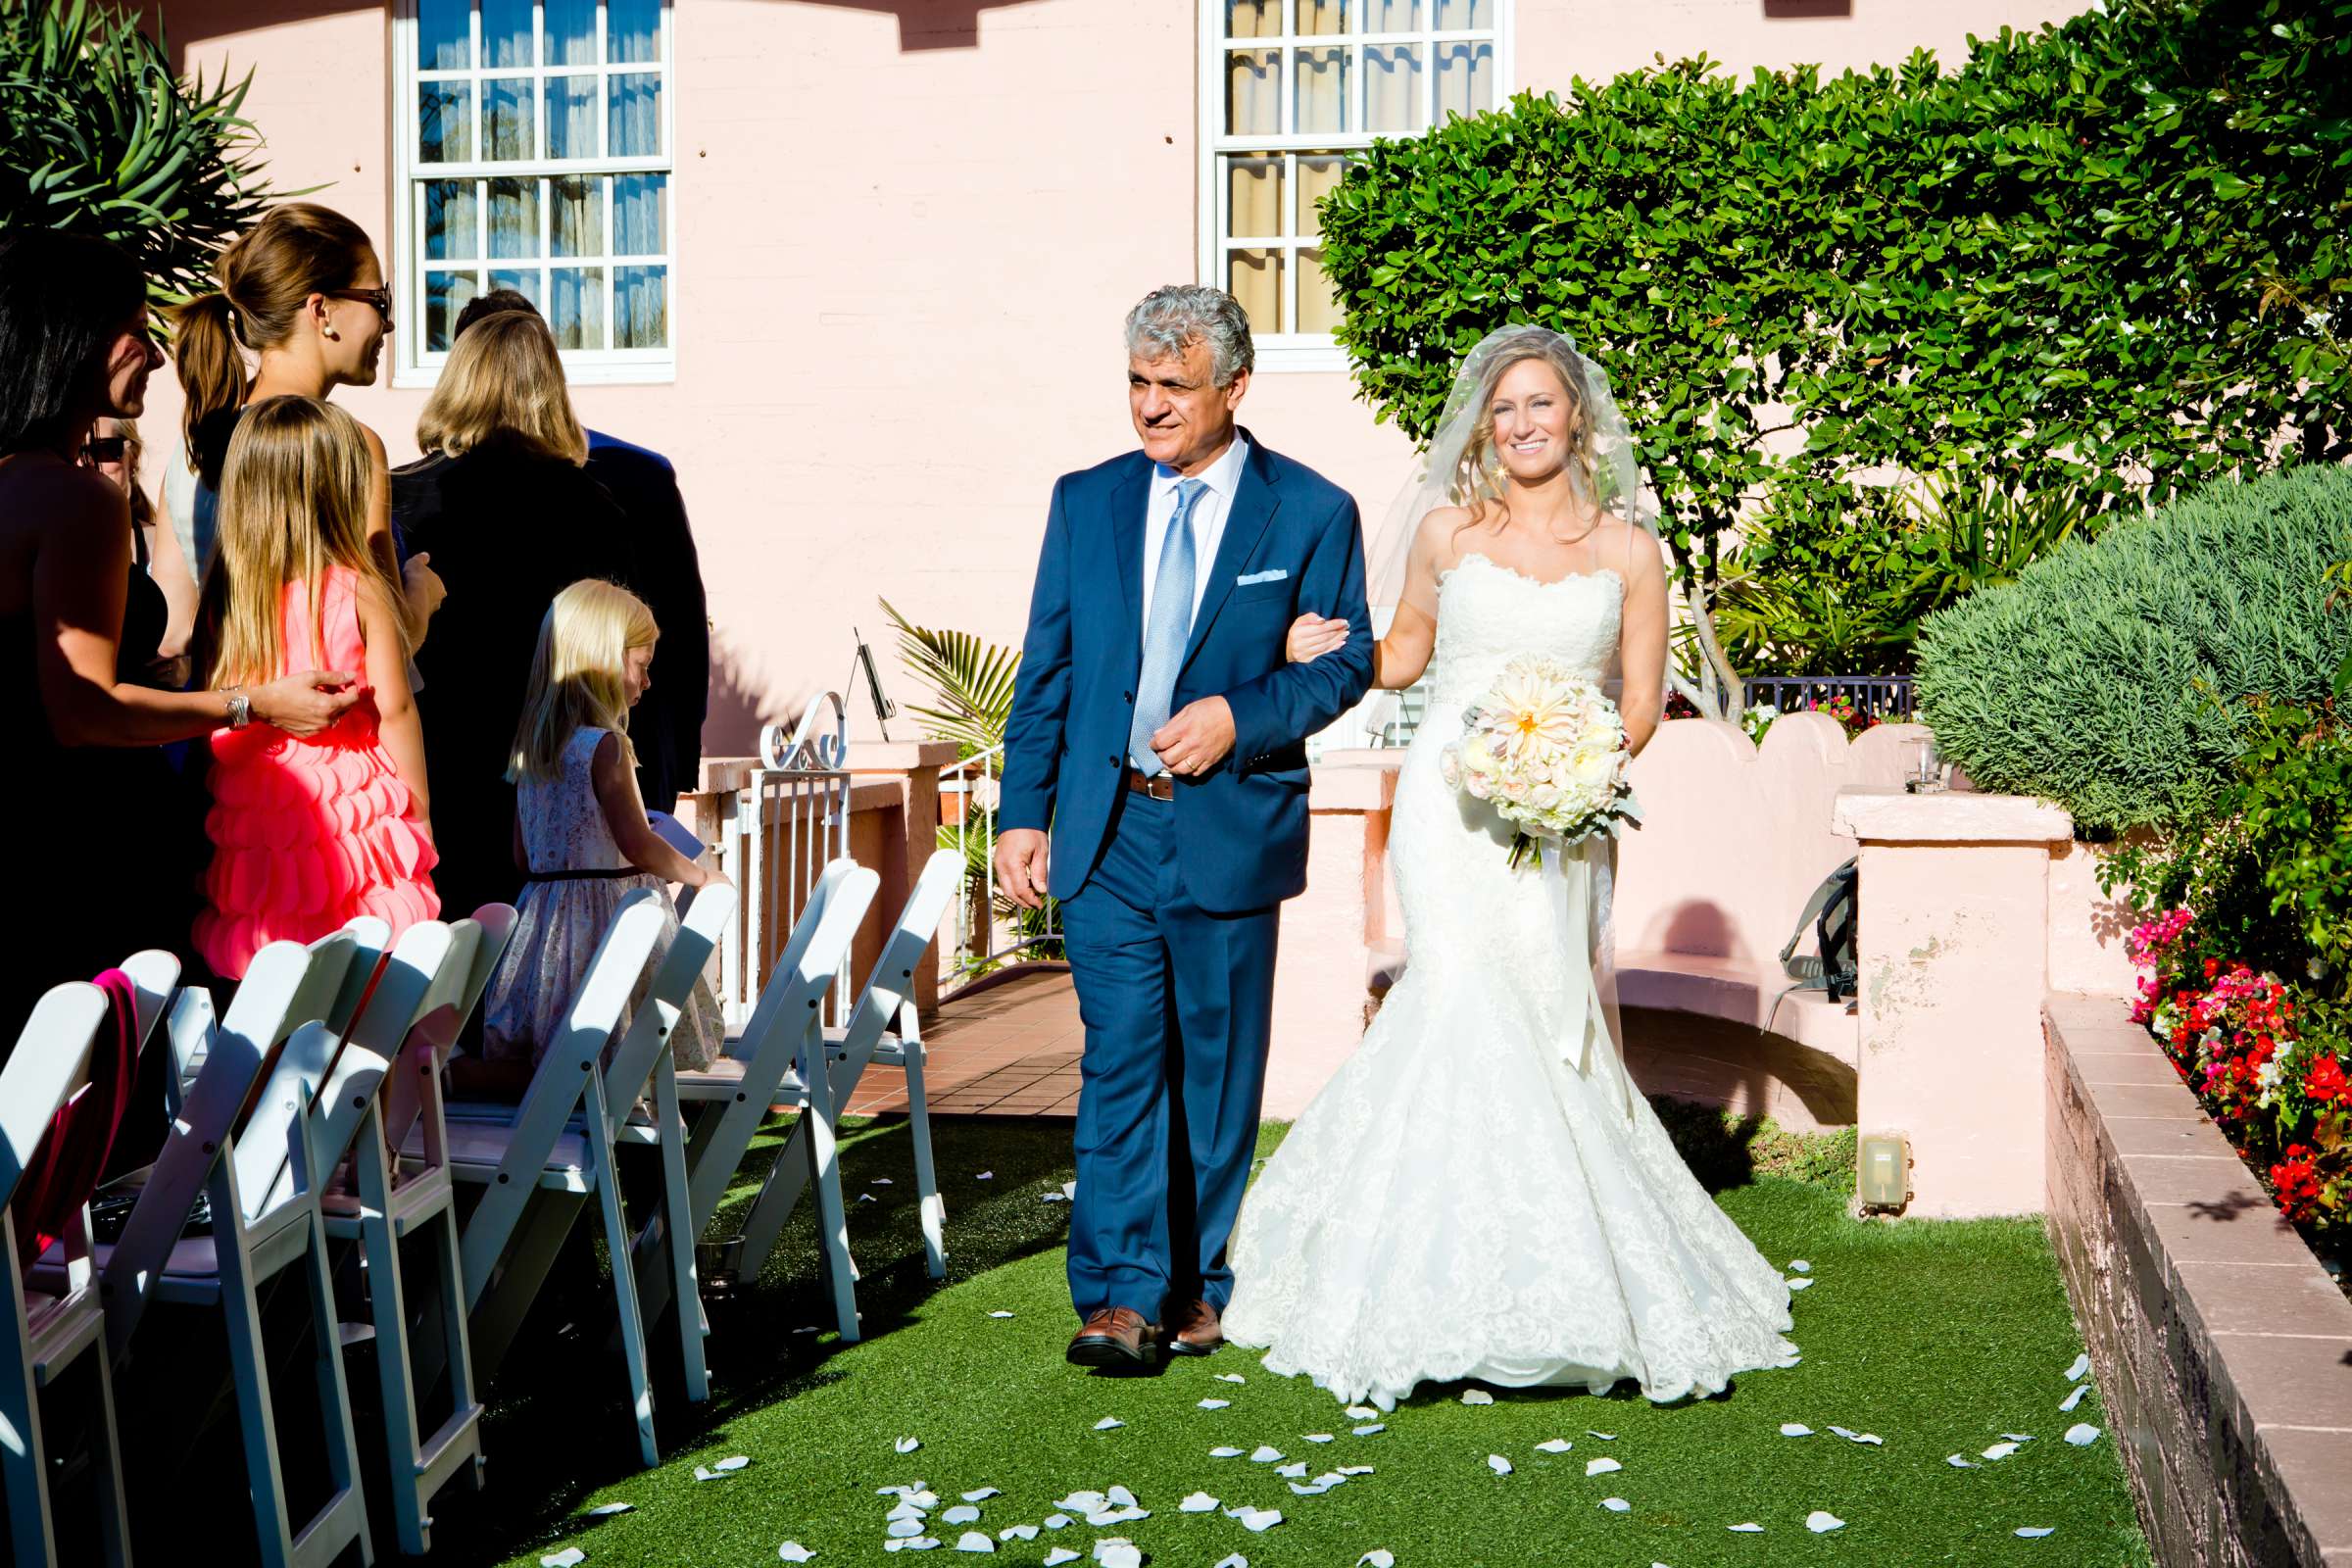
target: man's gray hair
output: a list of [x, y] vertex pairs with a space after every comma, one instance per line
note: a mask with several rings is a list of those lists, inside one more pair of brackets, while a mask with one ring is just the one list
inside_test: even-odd
[[1254, 349], [1248, 318], [1241, 304], [1229, 293], [1207, 285], [1165, 285], [1150, 293], [1131, 311], [1126, 320], [1126, 343], [1130, 355], [1148, 360], [1182, 356], [1195, 342], [1205, 342], [1210, 348], [1213, 385], [1227, 387], [1239, 375], [1254, 368]]

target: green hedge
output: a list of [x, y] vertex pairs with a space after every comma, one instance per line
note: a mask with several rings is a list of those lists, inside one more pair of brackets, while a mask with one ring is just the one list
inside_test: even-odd
[[2246, 482], [2223, 481], [2028, 567], [2014, 584], [1979, 593], [1926, 621], [1918, 646], [1918, 700], [1944, 752], [1983, 789], [2049, 797], [2093, 829], [2178, 822], [2213, 794], [2245, 747], [2253, 694], [2300, 703], [2326, 697], [2352, 644], [2352, 615], [2333, 600], [2328, 568], [2352, 557], [2352, 468], [2312, 465]]
[[2343, 326], [2352, 284], [2352, 0], [2112, 0], [2054, 28], [1984, 38], [1950, 74], [1930, 55], [1824, 80], [1811, 67], [1732, 80], [1702, 58], [1585, 82], [1373, 150], [1321, 205], [1322, 245], [1360, 396], [1418, 441], [1430, 434], [1459, 356], [1490, 329], [1522, 318], [1571, 332], [1610, 373], [1663, 505], [1662, 524], [1686, 568], [1712, 583], [1724, 533], [1755, 511], [1834, 515], [1891, 469], [2030, 495], [2072, 483], [2111, 496], [2150, 486], [2158, 498], [2223, 473], [2352, 456], [2352, 349]]

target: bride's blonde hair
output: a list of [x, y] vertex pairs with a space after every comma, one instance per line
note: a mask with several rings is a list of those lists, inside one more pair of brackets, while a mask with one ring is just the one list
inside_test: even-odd
[[651, 610], [630, 591], [608, 581], [584, 578], [560, 591], [543, 617], [507, 777], [515, 782], [526, 776], [552, 780], [561, 776], [564, 751], [580, 727], [604, 728], [619, 737], [625, 762], [635, 765], [627, 732], [629, 708], [624, 681], [629, 650], [656, 646], [660, 630]]

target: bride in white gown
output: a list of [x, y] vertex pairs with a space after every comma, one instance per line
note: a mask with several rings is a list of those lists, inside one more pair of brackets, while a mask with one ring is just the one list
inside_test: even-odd
[[[1787, 1284], [1694, 1179], [1620, 1065], [1609, 987], [1607, 914], [1613, 842], [1593, 840], [1560, 861], [1575, 895], [1564, 900], [1549, 871], [1507, 866], [1511, 829], [1442, 781], [1438, 755], [1509, 660], [1542, 652], [1597, 682], [1622, 667], [1624, 727], [1637, 752], [1654, 730], [1662, 709], [1668, 606], [1657, 541], [1635, 522], [1633, 455], [1601, 371], [1555, 332], [1516, 326], [1491, 335], [1464, 364], [1402, 527], [1402, 558], [1374, 586], [1396, 612], [1377, 651], [1376, 685], [1400, 690], [1428, 671], [1430, 700], [1397, 780], [1389, 849], [1405, 924], [1407, 965], [1356, 1051], [1299, 1119], [1245, 1199], [1231, 1246], [1236, 1281], [1223, 1331], [1282, 1375], [1305, 1374], [1343, 1399], [1390, 1407], [1420, 1383], [1473, 1379], [1500, 1386], [1580, 1385], [1597, 1394], [1630, 1377], [1653, 1401], [1720, 1392], [1737, 1373], [1793, 1361]], [[1293, 657], [1311, 657], [1345, 633], [1309, 617], [1294, 630]]]

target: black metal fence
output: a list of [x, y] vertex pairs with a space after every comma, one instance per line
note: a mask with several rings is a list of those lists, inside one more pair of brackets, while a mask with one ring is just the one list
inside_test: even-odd
[[1883, 721], [1909, 720], [1915, 713], [1914, 681], [1908, 677], [1816, 676], [1786, 677], [1750, 676], [1745, 681], [1747, 700], [1751, 705], [1768, 704], [1784, 714], [1826, 707], [1838, 696], [1847, 697], [1860, 710]]

